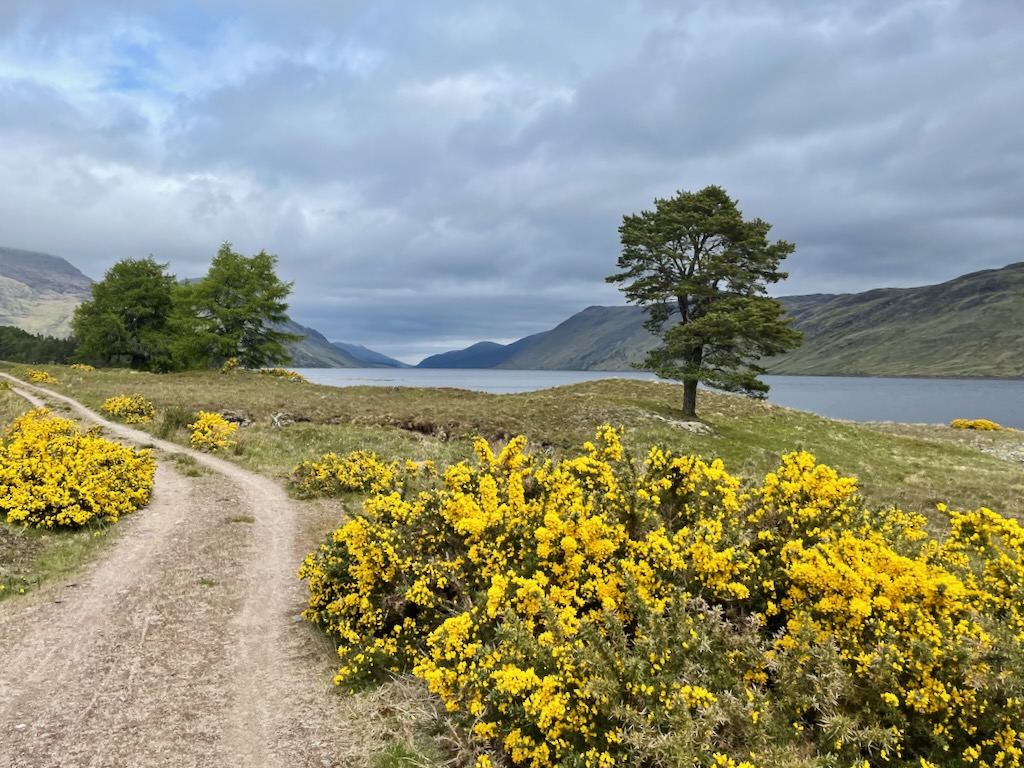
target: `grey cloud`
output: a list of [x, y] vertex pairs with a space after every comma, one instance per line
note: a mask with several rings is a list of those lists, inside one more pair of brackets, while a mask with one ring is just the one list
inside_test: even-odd
[[[15, 107], [0, 117], [0, 225], [13, 246], [59, 252], [96, 278], [117, 258], [153, 253], [181, 276], [201, 274], [224, 239], [246, 254], [265, 249], [280, 255], [279, 272], [294, 283], [293, 316], [334, 338], [412, 354], [485, 338], [508, 341], [552, 326], [587, 305], [621, 300], [603, 278], [614, 270], [621, 218], [679, 190], [722, 184], [746, 213], [773, 223], [773, 234], [798, 245], [779, 293], [805, 293], [927, 283], [1018, 260], [1024, 205], [1024, 145], [1015, 111], [1024, 98], [1024, 7], [1013, 0], [935, 3], [930, 0], [743, 0], [522, 3], [348, 3], [221, 0], [200, 5], [108, 0], [88, 4], [42, 0], [30, 7], [0, 4], [0, 97]], [[31, 48], [80, 54], [82, 67], [112, 66], [89, 99], [57, 82], [64, 72], [5, 78], [4, 59]], [[79, 39], [107, 25], [122, 32], [122, 41], [96, 63]]]

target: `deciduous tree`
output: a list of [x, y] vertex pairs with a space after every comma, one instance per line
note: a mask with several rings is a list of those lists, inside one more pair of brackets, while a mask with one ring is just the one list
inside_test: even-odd
[[686, 416], [695, 417], [698, 382], [717, 388], [763, 398], [769, 387], [757, 377], [766, 371], [757, 361], [799, 346], [803, 335], [791, 329], [780, 304], [766, 294], [766, 286], [788, 277], [778, 266], [795, 248], [790, 242], [768, 240], [769, 224], [759, 219], [745, 221], [735, 201], [719, 186], [709, 186], [697, 192], [679, 192], [670, 199], [656, 199], [654, 210], [625, 216], [619, 229], [622, 251], [618, 261], [619, 272], [608, 277], [608, 282], [618, 283], [629, 301], [644, 307], [648, 316], [646, 327], [661, 338], [661, 344], [649, 353], [642, 366], [662, 377], [683, 382], [683, 409]]

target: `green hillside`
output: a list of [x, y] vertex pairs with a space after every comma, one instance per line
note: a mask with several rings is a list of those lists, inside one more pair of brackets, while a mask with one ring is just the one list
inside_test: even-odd
[[782, 299], [796, 327], [806, 334], [803, 347], [769, 362], [771, 373], [838, 375], [946, 376], [1024, 377], [1024, 263], [1016, 263], [1001, 269], [975, 272], [938, 285], [907, 289], [882, 289], [856, 294], [832, 296], [798, 296]]
[[524, 346], [497, 367], [523, 369], [572, 370], [628, 370], [632, 363], [642, 360], [647, 350], [654, 346], [655, 340], [643, 326], [644, 312], [636, 306], [604, 307], [593, 306], [577, 313], [547, 333], [532, 337], [532, 342]]

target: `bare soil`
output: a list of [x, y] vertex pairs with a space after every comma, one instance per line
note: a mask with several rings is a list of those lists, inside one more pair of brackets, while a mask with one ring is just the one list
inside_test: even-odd
[[[108, 436], [139, 445], [156, 446], [158, 469], [151, 504], [117, 524], [124, 529], [107, 553], [70, 582], [0, 604], [0, 768], [115, 766], [331, 766], [369, 763], [352, 737], [343, 699], [331, 684], [335, 660], [321, 636], [299, 619], [306, 587], [294, 576], [310, 545], [301, 532], [298, 507], [277, 483], [209, 455], [192, 451], [99, 417], [71, 399], [18, 381], [15, 389], [34, 402], [63, 403], [83, 422], [102, 424]], [[209, 471], [196, 478], [178, 474], [167, 455], [187, 453]]]

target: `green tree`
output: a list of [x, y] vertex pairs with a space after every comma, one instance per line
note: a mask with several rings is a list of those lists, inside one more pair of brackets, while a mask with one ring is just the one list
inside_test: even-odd
[[195, 330], [188, 342], [194, 351], [204, 356], [211, 367], [218, 367], [230, 358], [236, 357], [244, 368], [258, 368], [268, 364], [287, 363], [291, 359], [284, 344], [304, 338], [276, 329], [288, 320], [286, 299], [293, 285], [280, 281], [275, 272], [277, 257], [263, 251], [249, 258], [232, 251], [230, 243], [224, 243], [214, 258], [207, 274], [201, 281], [187, 287], [184, 304], [190, 307]]
[[766, 295], [766, 285], [784, 279], [788, 274], [779, 270], [779, 263], [795, 250], [793, 244], [783, 241], [768, 242], [769, 224], [759, 219], [745, 221], [735, 202], [721, 187], [709, 186], [697, 192], [679, 192], [670, 199], [655, 199], [655, 210], [625, 216], [619, 229], [622, 249], [618, 262], [619, 272], [606, 278], [608, 282], [619, 283], [629, 302], [643, 306], [648, 316], [646, 327], [661, 338], [661, 344], [650, 352], [640, 367], [683, 383], [683, 410], [687, 416], [696, 417], [697, 382], [721, 389], [763, 398], [769, 387], [757, 377], [765, 372], [758, 360], [799, 346], [803, 336], [791, 328], [780, 304]]
[[72, 327], [78, 343], [76, 358], [108, 365], [127, 365], [133, 369], [166, 370], [172, 367], [171, 350], [173, 333], [170, 324], [176, 286], [176, 278], [166, 272], [167, 264], [159, 264], [151, 256], [144, 259], [126, 259], [118, 262], [106, 272], [103, 280], [92, 285], [92, 301], [85, 301], [76, 308], [72, 321]]

